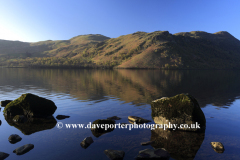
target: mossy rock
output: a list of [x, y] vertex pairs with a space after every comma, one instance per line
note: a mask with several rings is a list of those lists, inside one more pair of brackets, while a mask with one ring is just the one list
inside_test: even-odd
[[191, 124], [196, 124], [196, 122], [201, 125], [200, 126], [200, 130], [199, 128], [179, 128], [177, 129], [192, 131], [196, 131], [205, 130], [206, 125], [206, 121], [205, 116], [200, 107], [196, 99], [192, 96], [188, 94], [179, 94], [175, 96], [167, 98], [168, 97], [163, 97], [163, 98], [152, 101], [151, 105], [152, 113], [152, 117], [155, 123], [160, 124], [169, 124], [169, 122], [172, 124], [176, 124], [180, 127], [180, 124], [188, 124], [188, 126], [191, 126]]
[[7, 104], [7, 105], [4, 109], [4, 111], [3, 111], [5, 115], [15, 116], [16, 115], [24, 115], [32, 117], [43, 117], [50, 116], [54, 113], [57, 108], [55, 104], [50, 100], [46, 99], [30, 93], [29, 93], [21, 95], [18, 99], [17, 99]]
[[97, 119], [99, 120], [95, 120], [92, 124], [91, 128], [92, 134], [96, 137], [98, 137], [108, 132], [109, 132], [113, 131], [115, 126], [112, 128], [107, 128], [107, 130], [105, 130], [105, 125], [104, 128], [101, 128], [102, 123], [103, 124], [105, 124], [112, 125], [110, 124], [114, 125], [115, 123], [115, 121], [114, 120], [104, 119]]

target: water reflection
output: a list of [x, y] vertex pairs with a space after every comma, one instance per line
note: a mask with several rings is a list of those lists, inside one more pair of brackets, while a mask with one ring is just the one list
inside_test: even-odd
[[18, 129], [25, 135], [30, 135], [36, 132], [37, 132], [54, 128], [55, 127], [57, 122], [55, 118], [52, 116], [48, 118], [27, 118], [27, 121], [23, 123], [17, 123], [13, 121], [13, 117], [5, 116], [5, 119], [7, 123], [11, 126], [13, 126]]
[[151, 141], [153, 141], [156, 143], [151, 144], [153, 148], [164, 148], [170, 153], [171, 157], [177, 160], [193, 160], [202, 143], [204, 139], [205, 133], [205, 131], [201, 133], [190, 132], [182, 131], [174, 131], [164, 130], [160, 128], [151, 131]]
[[136, 105], [150, 104], [152, 100], [162, 97], [169, 97], [181, 93], [189, 93], [195, 97], [200, 102], [200, 106], [205, 107], [208, 103], [220, 107], [228, 107], [240, 94], [239, 87], [240, 89], [240, 76], [239, 71], [217, 70], [207, 70], [181, 71], [174, 70], [170, 71], [152, 70], [100, 70], [90, 69], [92, 70], [82, 69], [78, 70], [74, 69], [29, 69], [19, 68], [13, 69], [9, 68], [0, 69], [0, 74], [1, 78], [0, 85], [1, 90], [0, 93], [4, 94], [18, 90], [20, 96], [24, 90], [41, 90], [48, 95], [52, 92], [58, 93], [59, 96], [64, 95], [69, 95], [78, 100], [92, 101], [99, 102], [108, 100], [106, 97], [112, 96], [118, 98], [122, 101]]

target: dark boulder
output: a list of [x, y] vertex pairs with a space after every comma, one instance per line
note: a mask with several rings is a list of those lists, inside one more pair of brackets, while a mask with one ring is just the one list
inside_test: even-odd
[[0, 152], [0, 160], [3, 160], [9, 156], [9, 154], [2, 152]]
[[14, 144], [22, 140], [22, 139], [19, 135], [15, 134], [11, 134], [13, 135], [10, 135], [8, 139], [11, 144]]
[[1, 101], [1, 106], [4, 107], [13, 100], [3, 100], [5, 101]]
[[17, 99], [7, 104], [7, 105], [4, 109], [4, 114], [8, 116], [23, 115], [31, 117], [45, 117], [50, 116], [54, 113], [57, 108], [55, 104], [50, 100], [40, 97], [30, 93], [26, 93], [28, 94], [24, 94]]
[[34, 148], [34, 145], [32, 144], [28, 144], [24, 145], [15, 149], [13, 152], [14, 153], [18, 154], [16, 155], [21, 155], [26, 153], [30, 151], [30, 150]]
[[70, 117], [71, 116], [62, 115], [58, 115], [55, 117], [59, 120], [65, 119]]
[[[96, 137], [98, 137], [102, 135], [103, 134], [113, 131], [115, 127], [115, 122], [114, 120], [104, 119], [97, 119], [99, 120], [95, 120], [92, 124], [91, 128], [92, 134]], [[109, 126], [106, 126], [107, 125]]]
[[122, 118], [115, 116], [111, 116], [113, 117], [109, 117], [106, 119], [113, 120], [120, 120]]

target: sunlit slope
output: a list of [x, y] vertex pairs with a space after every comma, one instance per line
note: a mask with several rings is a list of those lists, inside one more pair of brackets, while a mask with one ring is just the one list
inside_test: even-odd
[[167, 69], [240, 69], [240, 41], [227, 32], [223, 31], [217, 32], [213, 34], [201, 31], [184, 32], [173, 34], [171, 34], [167, 31], [156, 31], [150, 33], [142, 32], [138, 32], [131, 34], [121, 36], [117, 38], [111, 38], [98, 34], [81, 35], [74, 37], [69, 40], [53, 41], [45, 41], [33, 43], [29, 43], [12, 41], [0, 41], [0, 65], [5, 66], [42, 67], [78, 67], [125, 68], [144, 68]]
[[86, 35], [81, 35], [74, 37], [67, 41], [69, 42], [65, 44], [67, 45], [64, 45], [57, 47], [52, 50], [45, 52], [45, 54], [49, 56], [62, 57], [66, 58], [67, 57], [71, 58], [83, 53], [86, 48], [90, 45], [96, 44], [105, 40], [109, 39], [111, 38], [98, 34], [90, 34]]

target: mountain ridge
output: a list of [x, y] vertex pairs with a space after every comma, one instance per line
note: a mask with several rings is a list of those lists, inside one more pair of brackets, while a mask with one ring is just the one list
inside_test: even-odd
[[105, 68], [130, 68], [163, 69], [239, 69], [240, 51], [240, 41], [226, 31], [221, 31], [213, 33], [214, 34], [201, 31], [181, 32], [172, 34], [167, 31], [143, 32], [139, 31], [134, 33], [125, 35], [115, 38], [111, 38], [98, 34], [79, 35], [67, 40], [50, 41], [52, 40], [31, 43], [16, 41], [13, 42], [5, 40], [0, 40], [0, 66], [17, 67], [72, 67]]

